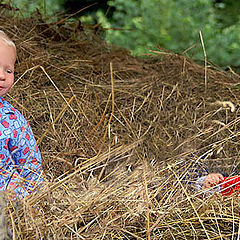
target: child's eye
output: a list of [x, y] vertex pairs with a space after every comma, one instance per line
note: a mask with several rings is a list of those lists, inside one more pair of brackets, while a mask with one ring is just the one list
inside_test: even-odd
[[9, 68], [6, 72], [10, 74], [14, 71], [11, 70]]

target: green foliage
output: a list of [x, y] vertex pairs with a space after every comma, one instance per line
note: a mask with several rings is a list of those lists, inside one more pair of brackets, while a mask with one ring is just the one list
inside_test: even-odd
[[221, 23], [223, 27], [228, 27], [230, 26], [238, 23], [240, 19], [240, 1], [232, 0], [221, 0], [221, 3], [216, 3], [215, 5], [217, 16], [217, 20]]
[[106, 35], [107, 41], [122, 46], [126, 47], [132, 50], [133, 54], [141, 54], [146, 53], [151, 49], [153, 50], [159, 47], [166, 48], [178, 52], [182, 52], [187, 49], [196, 44], [196, 46], [187, 53], [192, 57], [203, 59], [203, 52], [199, 36], [200, 29], [202, 32], [206, 49], [209, 60], [221, 65], [240, 65], [240, 61], [239, 57], [240, 53], [240, 28], [237, 24], [223, 27], [222, 23], [218, 21], [219, 13], [215, 10], [213, 0], [127, 0], [115, 0], [108, 3], [116, 9], [111, 20], [107, 19], [102, 13], [98, 13], [99, 21], [103, 23], [103, 27], [120, 28], [126, 30], [109, 30]]
[[[20, 9], [21, 10], [21, 14], [26, 17], [29, 16], [38, 9], [44, 17], [52, 16], [54, 14], [61, 9], [61, 5], [63, 0], [56, 0], [58, 1], [52, 0], [12, 0], [11, 2], [12, 6]], [[9, 3], [10, 1], [8, 0], [6, 0], [1, 2], [5, 3]]]

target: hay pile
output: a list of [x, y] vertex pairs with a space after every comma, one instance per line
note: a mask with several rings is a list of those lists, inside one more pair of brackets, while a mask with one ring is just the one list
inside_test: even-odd
[[203, 200], [182, 185], [183, 172], [179, 166], [180, 161], [188, 171], [188, 166], [198, 164], [198, 168], [207, 163], [213, 172], [223, 170], [230, 174], [237, 170], [239, 151], [239, 120], [238, 116], [239, 94], [238, 76], [228, 74], [211, 66], [206, 69], [184, 56], [167, 53], [158, 53], [143, 59], [135, 58], [125, 50], [108, 45], [93, 32], [88, 32], [76, 28], [76, 24], [69, 24], [63, 20], [53, 24], [46, 24], [37, 16], [30, 19], [22, 19], [2, 8], [0, 22], [0, 28], [5, 30], [16, 43], [18, 51], [15, 85], [7, 98], [30, 122], [41, 149], [46, 182], [41, 192], [32, 194], [29, 198], [19, 202], [18, 208], [14, 203], [9, 208], [9, 221], [13, 231], [14, 239], [197, 239], [229, 239], [238, 233], [240, 201], [236, 197], [226, 198], [217, 195]]

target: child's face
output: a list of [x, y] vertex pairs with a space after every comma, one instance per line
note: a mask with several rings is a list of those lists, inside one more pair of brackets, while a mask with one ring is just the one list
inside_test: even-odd
[[5, 43], [0, 40], [0, 96], [3, 96], [7, 94], [10, 90], [14, 82], [14, 66], [16, 58], [16, 54], [15, 49], [11, 46], [9, 46]]

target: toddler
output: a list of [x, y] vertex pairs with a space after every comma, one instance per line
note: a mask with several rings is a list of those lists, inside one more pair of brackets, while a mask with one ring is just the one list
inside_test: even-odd
[[12, 40], [2, 31], [0, 31], [0, 190], [9, 191], [13, 194], [13, 197], [18, 196], [26, 196], [36, 188], [42, 182], [42, 165], [40, 152], [38, 148], [30, 126], [22, 114], [3, 98], [10, 90], [14, 82], [14, 68], [16, 57], [16, 47]]

